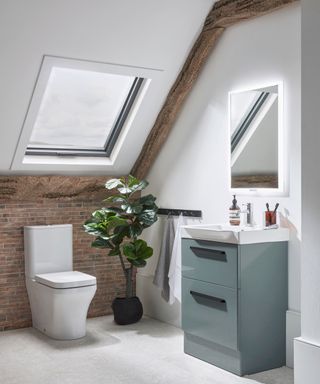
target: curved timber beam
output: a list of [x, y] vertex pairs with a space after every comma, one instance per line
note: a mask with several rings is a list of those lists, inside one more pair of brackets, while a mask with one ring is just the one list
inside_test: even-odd
[[205, 21], [201, 32], [190, 52], [183, 67], [171, 89], [158, 115], [154, 125], [150, 132], [138, 158], [131, 171], [132, 174], [141, 179], [145, 177], [149, 171], [175, 123], [185, 101], [201, 71], [223, 32], [226, 28], [239, 22], [261, 16], [279, 9], [298, 0], [220, 0], [214, 4]]

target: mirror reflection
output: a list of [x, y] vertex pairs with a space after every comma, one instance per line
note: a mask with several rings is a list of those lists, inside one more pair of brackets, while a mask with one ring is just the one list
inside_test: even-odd
[[261, 188], [279, 188], [278, 176], [279, 172], [278, 167], [278, 131], [279, 87], [276, 85], [270, 87], [255, 89], [243, 92], [234, 92], [230, 93], [230, 114], [231, 168], [231, 188], [248, 188], [252, 189]]

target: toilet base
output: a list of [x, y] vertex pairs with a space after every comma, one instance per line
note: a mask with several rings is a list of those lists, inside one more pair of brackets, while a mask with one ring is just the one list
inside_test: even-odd
[[31, 309], [33, 327], [49, 337], [59, 340], [72, 340], [81, 338], [86, 335], [86, 319], [89, 306], [96, 291], [96, 285], [75, 288], [57, 289], [49, 287], [39, 283], [32, 279], [27, 279], [26, 283]]

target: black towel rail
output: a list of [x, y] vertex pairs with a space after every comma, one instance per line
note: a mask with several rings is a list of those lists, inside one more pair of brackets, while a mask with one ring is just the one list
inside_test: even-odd
[[160, 215], [166, 215], [179, 216], [182, 214], [183, 216], [196, 217], [202, 217], [202, 211], [200, 210], [195, 210], [177, 209], [163, 208], [159, 208], [157, 213]]

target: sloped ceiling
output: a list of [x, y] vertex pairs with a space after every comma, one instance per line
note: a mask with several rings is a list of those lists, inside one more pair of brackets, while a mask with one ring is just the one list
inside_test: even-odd
[[261, 16], [279, 9], [299, 0], [218, 0], [214, 5], [210, 11], [203, 25], [203, 28], [192, 48], [176, 80], [171, 89], [150, 133], [131, 172], [134, 175], [139, 178], [144, 178], [148, 172], [159, 153], [175, 123], [181, 109], [196, 80], [212, 51], [225, 29], [239, 22]]
[[30, 174], [127, 174], [132, 167], [156, 118], [158, 113], [200, 30], [203, 22], [215, 0], [164, 0], [160, 1], [150, 0], [54, 0], [1, 0], [0, 5], [0, 50], [1, 54], [0, 69], [0, 174], [15, 174], [11, 167], [20, 134], [36, 81], [43, 55], [48, 55], [141, 67], [161, 70], [161, 80], [145, 101], [147, 105], [146, 112], [135, 121], [129, 136], [122, 147], [118, 162], [110, 169], [91, 169], [84, 166], [73, 169], [69, 167], [32, 169], [17, 172]]

